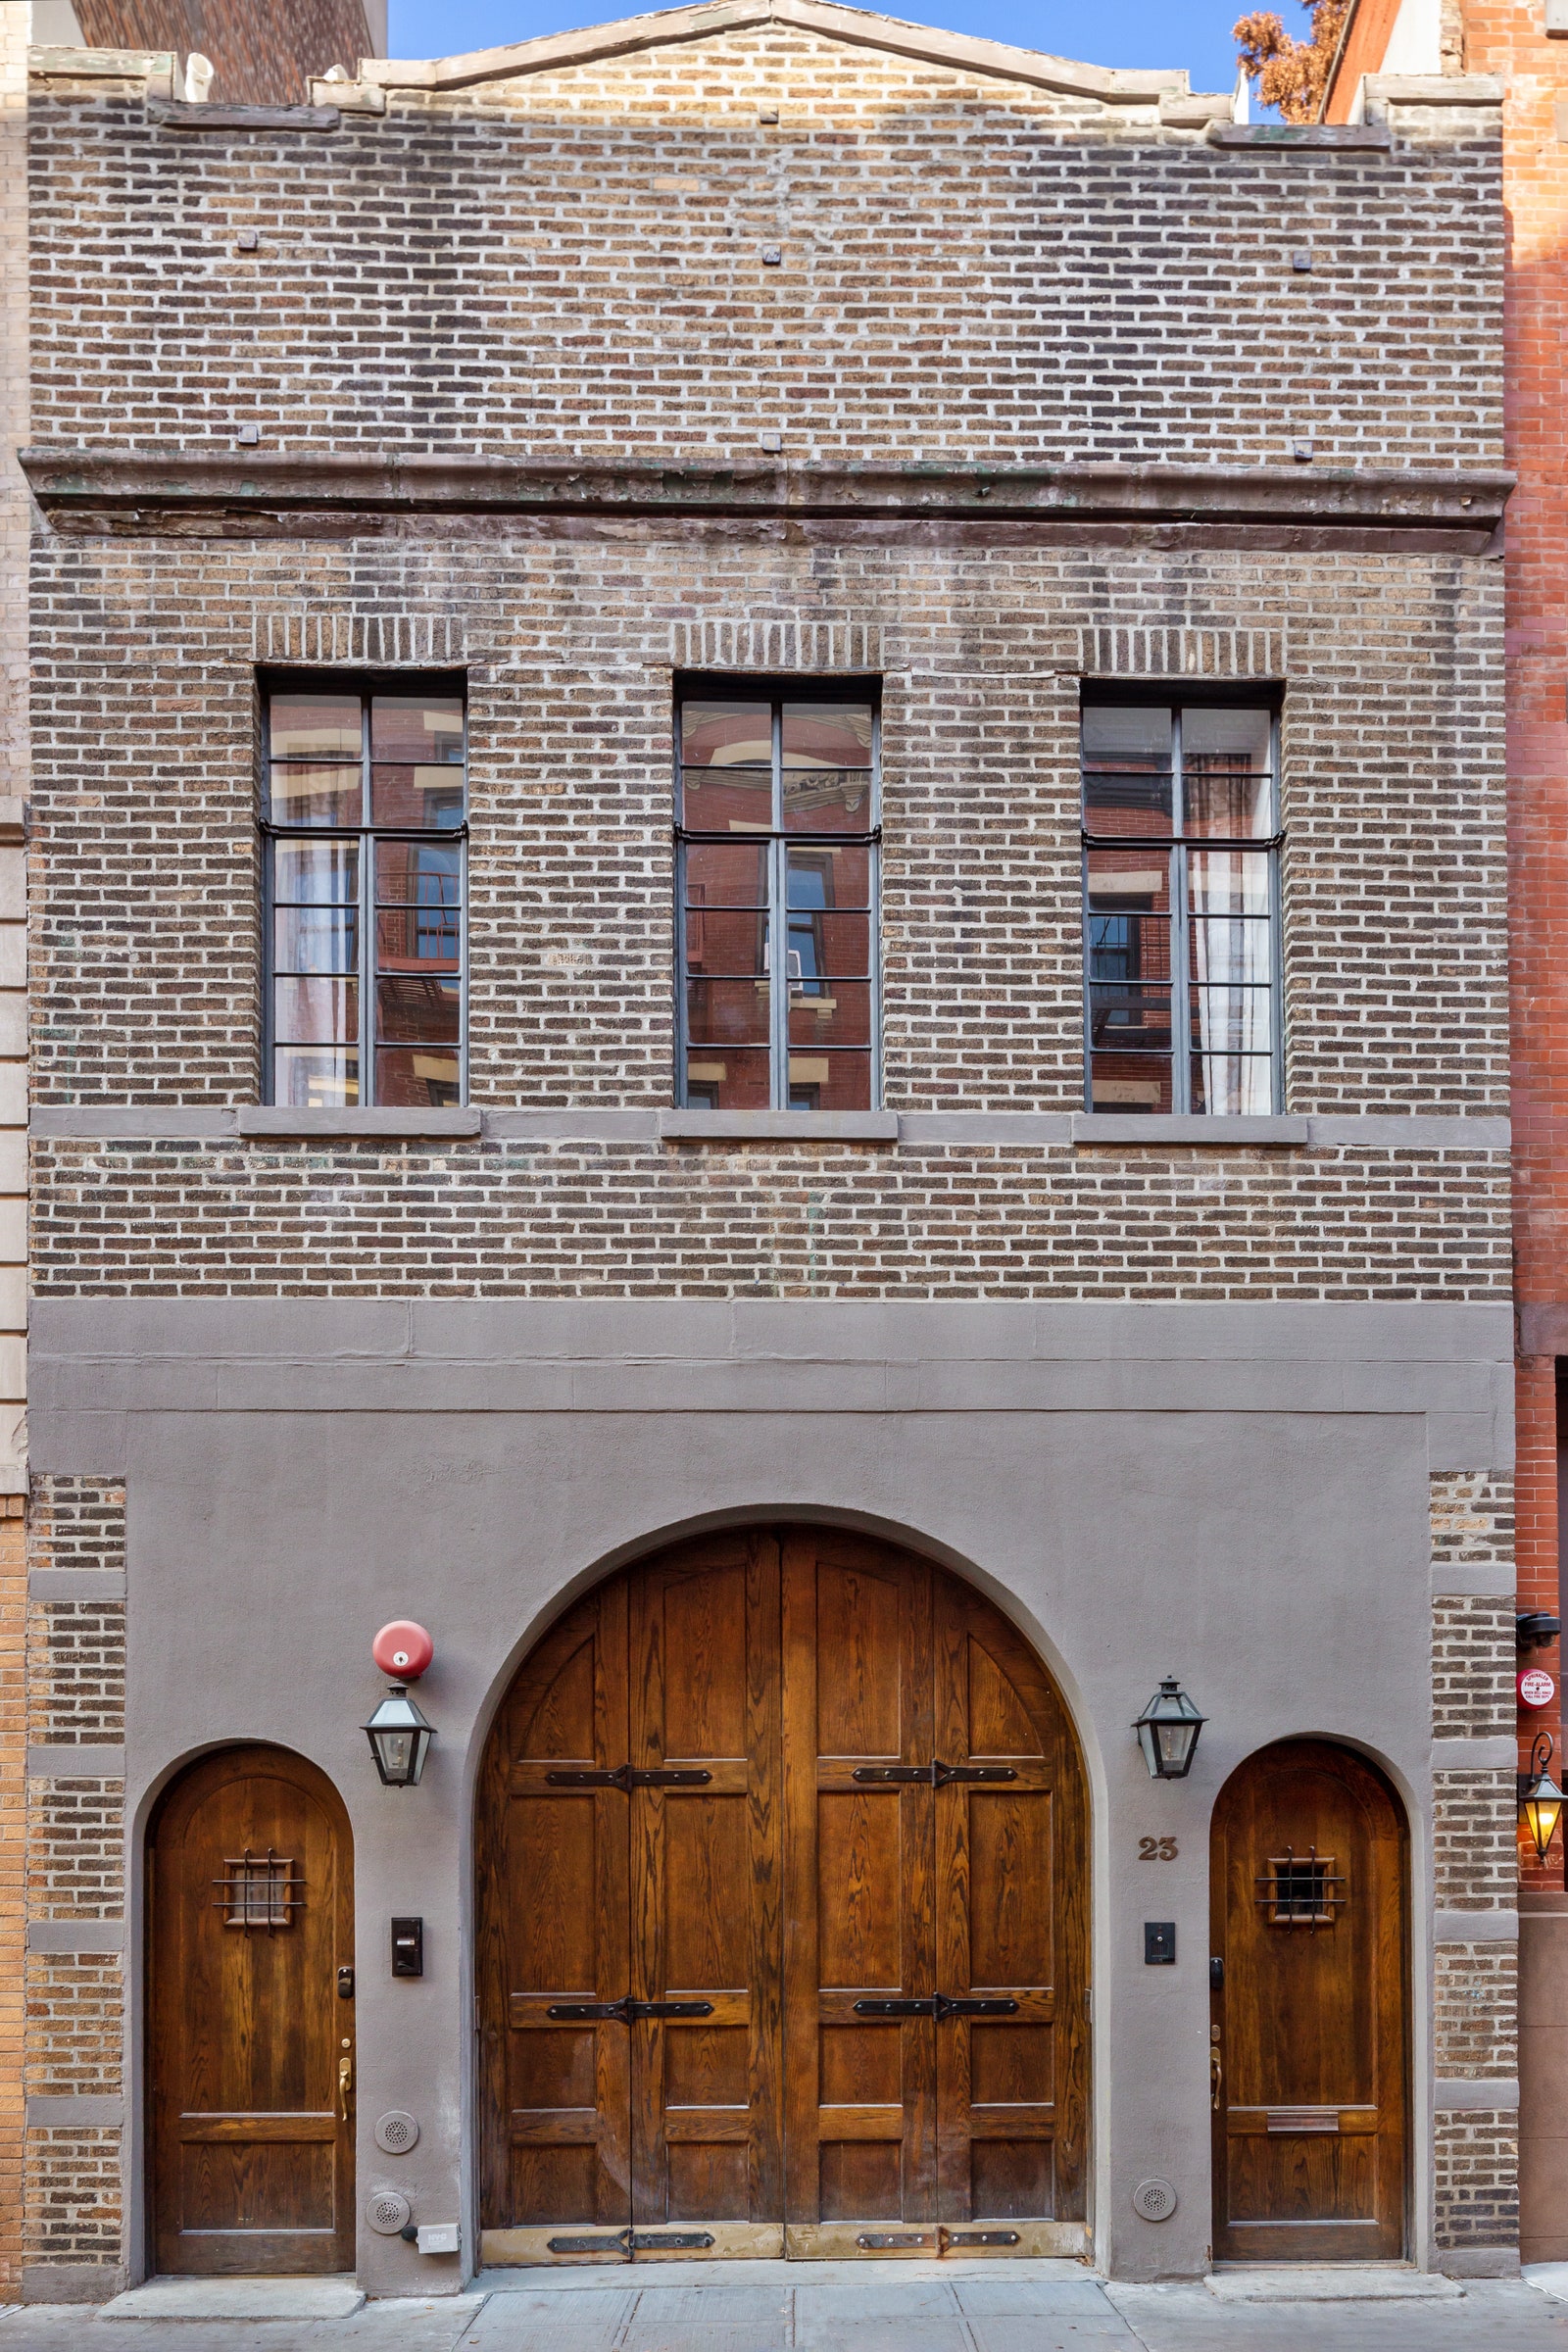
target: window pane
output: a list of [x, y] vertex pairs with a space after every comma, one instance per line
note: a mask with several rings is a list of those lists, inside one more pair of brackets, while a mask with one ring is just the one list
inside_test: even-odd
[[1081, 715], [1085, 826], [1096, 834], [1168, 834], [1172, 828], [1171, 711], [1164, 707], [1086, 705]]
[[458, 845], [401, 842], [377, 843], [375, 875], [377, 900], [384, 904], [413, 904], [432, 908], [446, 907], [456, 911], [461, 896], [462, 853]]
[[354, 973], [358, 967], [358, 908], [341, 906], [294, 906], [274, 909], [274, 965], [279, 973]]
[[804, 988], [792, 979], [789, 995], [789, 1033], [791, 1046], [868, 1046], [871, 1040], [871, 989], [868, 981], [838, 981], [818, 989]]
[[376, 979], [376, 1041], [391, 1044], [458, 1043], [461, 1035], [461, 990], [458, 981], [433, 977], [405, 976]]
[[695, 905], [740, 906], [766, 906], [768, 894], [768, 852], [765, 844], [737, 843], [692, 844], [686, 849], [685, 869], [688, 901]]
[[379, 908], [376, 919], [377, 970], [383, 973], [416, 972], [428, 975], [440, 973], [458, 974], [461, 964], [461, 931], [457, 910], [432, 907]]
[[765, 1045], [769, 1037], [770, 988], [766, 980], [690, 978], [686, 984], [687, 1036], [690, 1044], [744, 1043]]
[[1095, 1051], [1091, 1061], [1091, 1100], [1094, 1110], [1131, 1114], [1171, 1110], [1173, 1102], [1173, 1079], [1168, 1059], [1163, 1064], [1152, 1056], [1144, 1059], [1114, 1052]]
[[349, 758], [358, 761], [363, 750], [361, 699], [357, 693], [316, 694], [275, 694], [269, 701], [270, 748], [272, 758]]
[[680, 712], [682, 778], [682, 821], [695, 831], [769, 830], [772, 822], [771, 743], [771, 706], [765, 702], [683, 702]]
[[1189, 905], [1195, 915], [1243, 915], [1266, 918], [1269, 912], [1269, 859], [1267, 854], [1217, 851], [1188, 852]]
[[687, 1103], [693, 1108], [764, 1109], [770, 1106], [769, 1055], [766, 1051], [726, 1051], [716, 1055], [711, 1046], [694, 1046], [686, 1056], [685, 1088]]
[[825, 844], [808, 850], [797, 849], [787, 852], [792, 897], [799, 891], [795, 876], [813, 869], [824, 875], [822, 904], [835, 908], [868, 907], [871, 904], [872, 851], [868, 848]]
[[273, 850], [274, 901], [279, 902], [302, 902], [321, 905], [356, 901], [358, 896], [359, 845], [351, 842], [277, 842]]
[[1272, 1060], [1265, 1056], [1241, 1056], [1217, 1053], [1192, 1056], [1191, 1098], [1193, 1110], [1217, 1115], [1269, 1115], [1274, 1107]]
[[430, 764], [398, 766], [374, 765], [371, 771], [371, 817], [375, 825], [442, 830], [458, 828], [463, 823], [466, 808], [464, 772], [460, 769]]
[[1118, 1053], [1168, 1054], [1171, 1046], [1170, 988], [1131, 981], [1090, 984], [1091, 1041], [1095, 1048], [1112, 1049]]
[[1200, 985], [1233, 985], [1268, 986], [1272, 980], [1270, 928], [1266, 920], [1208, 918], [1193, 922], [1190, 976]]
[[1267, 988], [1240, 987], [1227, 988], [1200, 987], [1192, 991], [1192, 1044], [1203, 1056], [1242, 1054], [1268, 1054], [1271, 1044], [1271, 992]]
[[688, 973], [708, 975], [742, 975], [765, 978], [768, 973], [768, 923], [765, 911], [722, 908], [712, 909], [689, 903], [686, 911], [686, 962]]
[[282, 1047], [274, 1051], [272, 1102], [289, 1107], [339, 1108], [356, 1104], [359, 1100], [359, 1057], [357, 1052]]
[[459, 1104], [462, 1095], [460, 1055], [453, 1050], [433, 1048], [422, 1051], [400, 1049], [379, 1049], [375, 1056], [377, 1106], [436, 1107]]
[[1092, 851], [1088, 852], [1088, 885], [1091, 908], [1097, 911], [1156, 915], [1167, 920], [1170, 904], [1170, 855], [1165, 849]]
[[277, 1044], [357, 1043], [359, 992], [357, 981], [325, 978], [279, 978], [273, 984], [273, 1037]]
[[362, 815], [362, 778], [360, 766], [273, 764], [270, 771], [270, 816], [273, 823], [293, 825], [358, 825]]
[[1267, 709], [1190, 708], [1182, 712], [1184, 828], [1186, 832], [1235, 838], [1265, 838], [1272, 832], [1271, 719]]
[[397, 697], [377, 695], [371, 701], [371, 755], [374, 761], [462, 763], [464, 757], [464, 706], [461, 697], [421, 696]]
[[790, 1053], [788, 1064], [789, 1105], [796, 1109], [845, 1110], [871, 1108], [872, 1058], [869, 1052], [841, 1051], [829, 1053]]
[[791, 831], [868, 831], [872, 824], [872, 712], [870, 705], [785, 702], [781, 716], [785, 827]]
[[797, 912], [790, 917], [791, 977], [807, 984], [814, 980], [870, 977], [870, 920], [865, 914], [831, 912], [808, 918]]

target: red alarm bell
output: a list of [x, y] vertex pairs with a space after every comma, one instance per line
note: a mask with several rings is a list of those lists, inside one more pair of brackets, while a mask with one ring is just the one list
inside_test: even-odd
[[428, 1669], [433, 1657], [433, 1640], [425, 1629], [415, 1621], [395, 1620], [382, 1627], [372, 1642], [372, 1658], [378, 1669], [390, 1679], [406, 1683], [417, 1680]]

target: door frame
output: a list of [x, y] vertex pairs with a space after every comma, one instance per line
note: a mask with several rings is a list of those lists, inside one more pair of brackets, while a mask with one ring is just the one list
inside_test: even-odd
[[[215, 1758], [242, 1753], [282, 1757], [315, 1780], [315, 1792], [330, 1816], [348, 1873], [347, 1905], [350, 1933], [357, 1944], [356, 1844], [352, 1821], [337, 1783], [315, 1758], [277, 1739], [218, 1740], [172, 1762], [146, 1794], [134, 1838], [138, 1868], [128, 1877], [127, 1931], [125, 1956], [139, 1961], [127, 1985], [126, 2082], [136, 2085], [136, 2094], [126, 2099], [124, 2167], [125, 2237], [131, 2284], [157, 2276], [156, 2057], [157, 2053], [155, 1844], [160, 1827], [184, 1785]], [[349, 2230], [352, 2242], [358, 2237], [358, 2083], [360, 2052], [357, 1948], [350, 1957], [357, 1976], [354, 2014], [355, 2107], [350, 2138]], [[357, 2242], [348, 2268], [358, 2274]]]
[[[1209, 1893], [1209, 1951], [1216, 1949], [1216, 1914], [1226, 1895], [1214, 1873], [1214, 1842], [1220, 1811], [1237, 1780], [1278, 1751], [1313, 1747], [1337, 1750], [1363, 1768], [1379, 1784], [1392, 1808], [1396, 1831], [1396, 1890], [1400, 1954], [1399, 1989], [1401, 2037], [1399, 2079], [1403, 2107], [1402, 2174], [1399, 2204], [1401, 2242], [1400, 2253], [1371, 2259], [1396, 2265], [1420, 2258], [1421, 2229], [1416, 2200], [1416, 2154], [1419, 2124], [1414, 2059], [1418, 2020], [1414, 1972], [1415, 1954], [1412, 1809], [1403, 1792], [1383, 1760], [1350, 1740], [1327, 1734], [1300, 1732], [1280, 1735], [1240, 1758], [1217, 1788], [1210, 1812], [1206, 1862]], [[1220, 2229], [1218, 2173], [1211, 2168], [1209, 2202], [1210, 2244], [1217, 2240]], [[1211, 2021], [1225, 2000], [1225, 1990], [1211, 1986], [1207, 2013]], [[1258, 2257], [1253, 2267], [1290, 2268], [1291, 2257]], [[1248, 2267], [1245, 2259], [1229, 2258], [1225, 2267]], [[1427, 2117], [1423, 2144], [1430, 2145], [1430, 2121]], [[1211, 2163], [1215, 2135], [1210, 2121]], [[1312, 2262], [1310, 2255], [1298, 2258], [1304, 2266]], [[1330, 2263], [1346, 2257], [1323, 2256]]]
[[1085, 1820], [1084, 1864], [1088, 1878], [1085, 1901], [1084, 1987], [1088, 2003], [1088, 2085], [1085, 2103], [1084, 2220], [1078, 2225], [1091, 2260], [1102, 2250], [1098, 2222], [1108, 2164], [1109, 2071], [1100, 2063], [1108, 2002], [1094, 2000], [1097, 1968], [1109, 1935], [1108, 1791], [1104, 1763], [1086, 1697], [1056, 1645], [1009, 1585], [927, 1532], [873, 1514], [795, 1504], [710, 1511], [620, 1543], [563, 1580], [518, 1633], [499, 1663], [474, 1716], [465, 1767], [465, 1810], [467, 1832], [460, 1864], [464, 1927], [460, 1963], [466, 2061], [461, 2070], [462, 2166], [461, 2201], [466, 2238], [477, 2251], [482, 2234], [483, 2156], [482, 2036], [479, 2021], [479, 1816], [489, 1743], [515, 1678], [564, 1618], [600, 1586], [664, 1552], [719, 1535], [768, 1529], [782, 1542], [797, 1529], [831, 1530], [902, 1550], [970, 1588], [1004, 1618], [1033, 1655], [1055, 1693], [1076, 1754]]

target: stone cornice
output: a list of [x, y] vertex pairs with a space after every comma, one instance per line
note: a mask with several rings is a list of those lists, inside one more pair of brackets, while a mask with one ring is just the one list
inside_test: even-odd
[[1388, 547], [1479, 555], [1492, 544], [1514, 477], [1506, 471], [1092, 464], [1031, 466], [957, 460], [846, 466], [757, 457], [640, 461], [193, 451], [30, 450], [20, 457], [37, 503], [57, 529], [231, 537], [351, 535], [392, 527], [436, 527], [439, 517], [530, 519], [556, 531], [579, 525], [797, 525], [896, 535], [936, 529], [1006, 539], [1111, 539], [1185, 532], [1233, 544]]

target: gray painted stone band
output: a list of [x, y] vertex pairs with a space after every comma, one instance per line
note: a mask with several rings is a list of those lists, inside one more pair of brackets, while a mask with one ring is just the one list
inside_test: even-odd
[[1438, 2077], [1434, 2086], [1434, 2106], [1437, 2111], [1517, 2110], [1519, 2103], [1519, 2083], [1516, 2078], [1468, 2079]]
[[1519, 1933], [1519, 1915], [1515, 1910], [1468, 1911], [1439, 1907], [1433, 1915], [1434, 1941], [1439, 1944], [1457, 1943], [1517, 1941]]
[[1442, 1567], [1432, 1572], [1432, 1591], [1434, 1598], [1450, 1597], [1514, 1597], [1517, 1588], [1516, 1572], [1505, 1563], [1462, 1567]]
[[[359, 1110], [289, 1112], [258, 1105], [171, 1108], [152, 1105], [39, 1105], [30, 1112], [29, 1132], [39, 1140], [232, 1142], [237, 1136], [253, 1140], [443, 1138], [531, 1139], [546, 1143], [607, 1142], [653, 1145], [663, 1135], [704, 1136], [847, 1139], [863, 1127], [867, 1139], [913, 1148], [935, 1144], [1067, 1147], [1075, 1142], [1153, 1147], [1179, 1142], [1214, 1147], [1267, 1144], [1370, 1150], [1507, 1149], [1511, 1132], [1507, 1117], [1375, 1113], [1276, 1119], [1177, 1117], [1154, 1114], [1137, 1118], [1070, 1111], [945, 1110], [850, 1114], [790, 1112], [710, 1113], [640, 1109], [478, 1107], [430, 1112]], [[1526, 1308], [1523, 1315], [1568, 1311]]]
[[1487, 1738], [1435, 1740], [1432, 1744], [1431, 1765], [1434, 1774], [1464, 1770], [1493, 1770], [1517, 1764], [1517, 1742], [1511, 1735]]
[[28, 1779], [59, 1780], [123, 1780], [125, 1771], [125, 1751], [123, 1745], [60, 1743], [47, 1745], [29, 1745], [26, 1752], [26, 1772]]
[[29, 2128], [119, 2129], [124, 2121], [124, 2101], [119, 2096], [81, 2094], [77, 2095], [28, 2095], [26, 2102], [26, 2121]]
[[28, 1575], [28, 1595], [31, 1600], [47, 1604], [123, 1599], [125, 1592], [125, 1579], [122, 1571], [103, 1570], [54, 1570], [33, 1568]]
[[76, 1952], [119, 1953], [125, 1948], [126, 1929], [123, 1920], [34, 1920], [27, 1923], [26, 1948], [32, 1952], [66, 1954]]
[[900, 1122], [896, 1113], [776, 1110], [730, 1112], [719, 1110], [670, 1110], [658, 1113], [658, 1131], [661, 1142], [783, 1141], [798, 1143], [813, 1141], [893, 1144], [899, 1140]]

